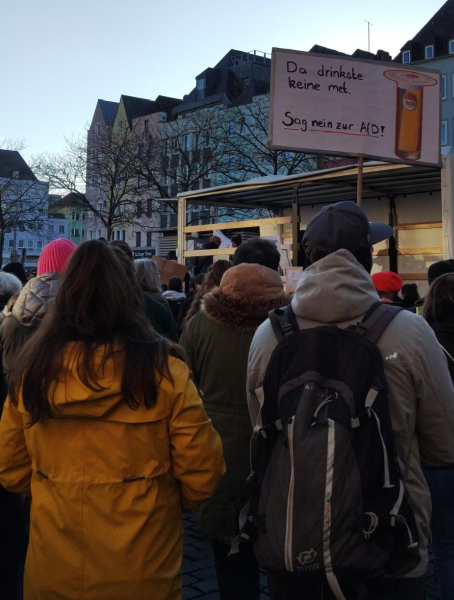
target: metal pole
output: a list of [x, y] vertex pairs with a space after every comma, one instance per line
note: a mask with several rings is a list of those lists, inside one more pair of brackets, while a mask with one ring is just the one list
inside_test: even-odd
[[298, 198], [298, 188], [295, 188], [293, 192], [292, 205], [292, 254], [293, 252], [292, 261], [293, 266], [298, 266], [298, 240], [300, 224], [300, 220]]
[[358, 169], [357, 190], [357, 202], [358, 206], [361, 206], [362, 200], [363, 178], [363, 162], [364, 160], [362, 155], [361, 154], [358, 158]]
[[185, 265], [186, 236], [184, 229], [186, 225], [186, 198], [180, 197], [178, 200], [178, 223], [177, 246], [177, 258], [179, 264]]
[[370, 26], [373, 25], [372, 23], [366, 20], [363, 21], [366, 22], [368, 26], [368, 52], [370, 52]]

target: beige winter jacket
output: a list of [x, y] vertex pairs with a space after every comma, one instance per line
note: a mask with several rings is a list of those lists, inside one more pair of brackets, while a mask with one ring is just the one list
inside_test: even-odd
[[[382, 336], [378, 344], [383, 357], [396, 449], [402, 468], [408, 459], [409, 464], [407, 485], [410, 503], [415, 513], [418, 527], [421, 563], [409, 576], [416, 577], [425, 574], [427, 567], [427, 550], [431, 512], [430, 494], [421, 465], [440, 466], [454, 465], [454, 392], [445, 357], [432, 330], [424, 319], [407, 311], [403, 311], [395, 317]], [[301, 329], [334, 323], [343, 328], [358, 322], [367, 311], [379, 298], [369, 275], [348, 250], [340, 250], [309, 267], [301, 276], [292, 305]], [[266, 368], [277, 341], [268, 319], [257, 330], [250, 349], [248, 369], [248, 400], [251, 419], [257, 431], [263, 395], [263, 384]]]
[[8, 378], [24, 344], [33, 334], [41, 322], [48, 309], [51, 302], [55, 297], [62, 281], [60, 273], [48, 273], [32, 279], [25, 285], [12, 309], [12, 313], [4, 319], [0, 331], [0, 349], [2, 353], [3, 367], [6, 377]]

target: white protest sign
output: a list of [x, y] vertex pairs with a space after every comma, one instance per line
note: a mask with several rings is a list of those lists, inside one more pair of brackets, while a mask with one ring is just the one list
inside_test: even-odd
[[364, 61], [350, 58], [277, 49], [273, 49], [270, 126], [269, 143], [271, 148], [308, 152], [318, 154], [334, 154], [362, 156], [396, 162], [440, 165], [440, 72], [411, 66], [370, 60]]
[[213, 231], [213, 236], [217, 236], [221, 239], [221, 243], [220, 247], [221, 249], [226, 248], [230, 248], [232, 247], [232, 243], [231, 239], [224, 235], [221, 231], [217, 230]]

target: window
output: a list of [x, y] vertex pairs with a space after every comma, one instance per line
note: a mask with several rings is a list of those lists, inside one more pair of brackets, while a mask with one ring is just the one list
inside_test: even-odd
[[205, 132], [205, 146], [208, 147], [210, 146], [210, 142], [211, 140], [210, 136], [210, 132], [209, 130]]
[[[43, 231], [43, 223], [38, 223], [37, 226], [37, 230], [39, 231]], [[51, 232], [53, 232], [53, 228], [52, 231], [50, 229], [50, 227], [54, 228], [53, 224], [52, 226], [49, 226], [49, 231]]]
[[136, 235], [136, 247], [140, 247], [141, 245], [141, 232], [139, 231], [140, 232], [136, 232], [135, 237]]
[[102, 232], [99, 228], [97, 231], [97, 237], [96, 235], [97, 239], [98, 239], [102, 237]]
[[449, 53], [449, 54], [453, 54], [454, 52], [454, 40], [450, 40], [448, 45]]
[[236, 132], [236, 124], [234, 120], [231, 120], [229, 123], [229, 127], [228, 129], [229, 135], [235, 134]]
[[144, 133], [147, 134], [149, 130], [149, 120], [144, 120]]
[[34, 248], [34, 241], [32, 240], [28, 240], [27, 243], [27, 249], [29, 250], [33, 250]]
[[43, 241], [37, 241], [37, 250], [42, 250], [43, 248]]
[[13, 170], [13, 178], [15, 179], [19, 178], [19, 171], [17, 170]]
[[95, 125], [95, 129], [96, 135], [100, 135], [101, 131], [101, 123], [96, 123]]
[[441, 79], [441, 96], [442, 100], [446, 99], [447, 96], [446, 91], [446, 75], [443, 75]]
[[151, 247], [152, 243], [152, 232], [150, 231], [148, 232], [146, 232], [146, 245], [147, 247]]
[[19, 249], [23, 249], [25, 247], [25, 243], [23, 239], [19, 239], [21, 240], [18, 240], [18, 247]]
[[247, 130], [247, 127], [245, 122], [243, 121], [240, 126], [240, 132], [241, 134], [245, 134]]
[[140, 218], [142, 215], [142, 201], [137, 201], [136, 208], [137, 217]]
[[97, 207], [98, 212], [101, 212], [103, 209], [103, 202], [101, 201], [102, 202], [98, 202]]
[[31, 223], [27, 223], [29, 224], [27, 225], [30, 230], [33, 230], [34, 228], [34, 224], [32, 221]]
[[183, 143], [184, 141], [184, 151], [189, 151], [190, 149], [190, 135], [185, 135], [184, 138]]
[[162, 183], [165, 187], [166, 186], [168, 185], [168, 177], [167, 173], [164, 173], [162, 179]]
[[425, 46], [425, 59], [430, 59], [434, 58], [434, 45], [427, 45], [429, 46]]
[[[49, 234], [50, 233], [54, 233], [55, 231], [55, 226], [53, 224], [49, 224], [48, 227]], [[42, 230], [42, 225], [43, 224], [38, 224], [38, 230]], [[39, 226], [41, 225], [41, 227]]]
[[93, 230], [89, 229], [88, 232], [88, 239], [91, 240], [93, 239]]
[[125, 241], [126, 235], [126, 230], [121, 230], [121, 240], [124, 241]]
[[205, 98], [206, 84], [206, 78], [201, 78], [197, 80], [197, 86], [198, 100], [203, 99]]
[[146, 216], [150, 218], [152, 216], [153, 206], [152, 200], [148, 199], [147, 202]]
[[137, 177], [137, 186], [139, 189], [142, 185], [142, 178], [141, 174], [138, 174]]
[[447, 121], [442, 121], [441, 126], [441, 144], [442, 146], [446, 146], [448, 143], [448, 139], [447, 141], [448, 136], [447, 125]]
[[244, 89], [248, 86], [250, 82], [250, 78], [248, 77], [246, 77], [242, 79], [242, 84], [241, 82], [242, 89]]
[[12, 249], [13, 247], [14, 249], [14, 241], [15, 240], [12, 239], [8, 240], [8, 248]]
[[79, 229], [73, 228], [71, 231], [71, 236], [74, 237], [79, 237], [80, 234]]
[[80, 219], [80, 213], [75, 213], [74, 217], [76, 221], [79, 221]]
[[411, 51], [409, 50], [404, 50], [402, 54], [402, 62], [403, 64], [407, 64], [411, 62]]
[[64, 225], [60, 225], [59, 228], [59, 234], [65, 234], [65, 227]]

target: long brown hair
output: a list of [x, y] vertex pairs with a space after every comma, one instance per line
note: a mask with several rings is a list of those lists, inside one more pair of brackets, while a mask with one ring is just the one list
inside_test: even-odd
[[225, 260], [218, 260], [210, 266], [200, 289], [196, 294], [188, 312], [181, 326], [183, 326], [200, 310], [201, 304], [204, 295], [219, 285], [225, 272], [232, 266], [232, 262]]
[[431, 322], [434, 322], [448, 315], [446, 313], [454, 313], [454, 273], [448, 273], [436, 278], [430, 287], [423, 306], [423, 315], [425, 319]]
[[[142, 400], [148, 409], [156, 403], [159, 384], [164, 376], [172, 381], [168, 366], [169, 347], [167, 341], [156, 333], [147, 319], [143, 295], [129, 277], [118, 256], [104, 241], [94, 240], [81, 244], [72, 257], [65, 273], [64, 279], [55, 299], [38, 330], [24, 349], [13, 371], [10, 386], [11, 401], [17, 403], [21, 385], [24, 405], [30, 415], [30, 426], [52, 415], [49, 401], [50, 391], [58, 380], [63, 364], [64, 349], [72, 342], [76, 342], [69, 352], [77, 365], [77, 375], [86, 387], [96, 392], [104, 390], [101, 381], [105, 363], [117, 352], [122, 352], [124, 356], [121, 391], [124, 400], [131, 409], [137, 408]], [[104, 350], [100, 367], [95, 365], [94, 356], [99, 349]]]

